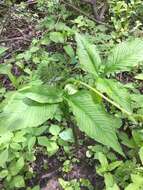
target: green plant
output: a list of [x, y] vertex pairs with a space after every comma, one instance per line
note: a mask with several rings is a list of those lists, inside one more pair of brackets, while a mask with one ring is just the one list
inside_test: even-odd
[[[14, 87], [17, 88], [18, 86], [18, 84], [16, 78], [12, 73], [11, 71], [12, 67], [10, 64], [4, 65], [6, 64], [1, 64], [0, 67], [0, 75], [7, 75], [9, 78]], [[1, 58], [4, 54], [8, 49], [9, 48], [4, 47], [0, 47], [0, 56]]]
[[108, 173], [104, 175], [105, 181], [106, 190], [110, 190], [114, 189], [115, 190], [120, 190], [119, 187], [114, 180], [113, 176], [109, 173]]
[[113, 37], [115, 38], [119, 38], [124, 36], [128, 36], [130, 34], [134, 33], [142, 28], [142, 14], [141, 10], [143, 6], [143, 2], [140, 0], [134, 0], [130, 1], [120, 0], [118, 1], [114, 0], [110, 0], [109, 3], [109, 11], [111, 15], [111, 21], [113, 22], [116, 32], [112, 32]]
[[81, 178], [78, 182], [76, 179], [74, 179], [70, 181], [66, 181], [60, 178], [59, 181], [60, 184], [63, 189], [64, 190], [81, 190], [81, 187], [84, 187], [88, 189], [93, 190], [93, 187], [89, 181], [90, 180], [84, 179]]
[[103, 175], [103, 176], [107, 173], [112, 171], [119, 167], [122, 163], [122, 161], [116, 161], [109, 163], [108, 162], [107, 158], [106, 157], [103, 153], [99, 152], [98, 153], [98, 159], [100, 162], [100, 167], [97, 168], [97, 172], [99, 175]]
[[32, 162], [33, 164], [36, 159], [36, 152], [38, 148], [34, 148], [38, 146], [40, 150], [44, 152], [42, 153], [49, 156], [49, 157], [54, 155], [58, 151], [60, 147], [63, 147], [66, 153], [68, 153], [69, 145], [72, 141], [72, 131], [69, 132], [61, 126], [55, 125], [47, 126], [49, 125], [43, 125], [43, 126], [35, 128], [28, 128], [20, 130], [21, 131], [11, 132], [6, 133], [1, 137], [0, 138], [0, 179], [3, 180], [4, 185], [9, 189], [11, 189], [25, 187], [26, 180], [32, 178], [35, 174], [32, 167], [30, 165]]
[[104, 177], [105, 184], [106, 190], [109, 189], [114, 189], [112, 188], [119, 190], [119, 186], [120, 187], [124, 189], [140, 189], [142, 186], [142, 181], [143, 171], [142, 166], [141, 166], [134, 161], [129, 160], [125, 162], [120, 161], [116, 161], [109, 163], [106, 157], [103, 153], [99, 152], [98, 152], [96, 160], [97, 158], [101, 164], [96, 168], [97, 173], [102, 176]]
[[97, 159], [98, 159], [98, 153], [100, 152], [106, 155], [109, 160], [114, 161], [118, 158], [116, 156], [113, 152], [112, 153], [108, 147], [99, 145], [95, 145], [93, 146], [88, 146], [88, 151], [87, 149], [86, 155], [88, 158]]
[[126, 190], [131, 190], [135, 189], [138, 190], [142, 189], [143, 183], [143, 176], [137, 175], [138, 174], [134, 175], [131, 175], [131, 178], [133, 183], [129, 184], [125, 189]]
[[26, 131], [22, 130], [24, 131], [18, 131], [14, 133], [10, 132], [7, 133], [0, 138], [0, 179], [4, 181], [3, 182], [4, 186], [9, 189], [20, 188], [25, 187], [25, 182], [26, 178], [22, 173], [28, 172], [27, 173], [27, 179], [29, 174], [30, 177], [31, 176], [33, 175], [33, 171], [29, 169], [27, 169], [29, 163], [35, 160], [35, 156], [34, 155], [35, 151], [31, 148], [35, 145], [35, 140], [32, 136], [27, 134]]
[[[78, 34], [76, 35], [77, 47], [77, 52], [82, 69], [90, 73], [95, 81], [92, 86], [84, 82], [70, 79], [70, 81], [76, 85], [81, 85], [87, 89], [75, 90], [76, 87], [70, 85], [66, 85], [65, 90], [52, 86], [45, 85], [41, 83], [37, 84], [31, 84], [18, 91], [11, 96], [1, 115], [0, 128], [2, 133], [11, 130], [15, 130], [30, 127], [35, 127], [41, 125], [49, 119], [57, 119], [57, 115], [62, 114], [61, 105], [66, 101], [74, 115], [80, 130], [86, 133], [90, 137], [103, 144], [112, 148], [117, 152], [123, 155], [124, 154], [120, 146], [116, 135], [118, 128], [121, 128], [122, 123], [120, 118], [128, 118], [136, 124], [138, 120], [142, 119], [142, 116], [135, 113], [133, 113], [134, 108], [138, 109], [138, 107], [133, 107], [134, 100], [132, 98], [133, 93], [130, 92], [124, 85], [117, 81], [106, 77], [122, 71], [129, 71], [143, 61], [143, 42], [139, 39], [129, 42], [124, 42], [115, 47], [109, 56], [105, 64], [103, 64], [95, 45], [91, 44], [84, 38]], [[111, 112], [112, 114], [107, 113], [106, 108], [103, 102], [105, 101], [110, 104]], [[113, 108], [117, 108], [122, 114], [116, 113]], [[71, 112], [69, 111], [68, 115], [70, 116]], [[106, 93], [107, 96], [103, 95]]]
[[67, 173], [71, 171], [72, 167], [72, 162], [70, 160], [66, 160], [63, 164], [62, 171]]
[[[101, 11], [105, 19], [103, 24], [98, 24], [95, 20], [91, 20], [92, 14], [90, 5], [80, 0], [51, 0], [47, 1], [43, 0], [31, 1], [19, 3], [7, 0], [0, 3], [0, 13], [2, 17], [0, 47], [0, 77], [1, 81], [0, 96], [0, 188], [12, 190], [18, 189], [37, 190], [43, 188], [43, 184], [48, 183], [46, 188], [53, 189], [50, 185], [60, 185], [64, 190], [96, 189], [117, 190], [122, 189], [137, 190], [142, 189], [143, 183], [143, 132], [142, 128], [143, 116], [142, 74], [143, 64], [143, 39], [134, 39], [133, 35], [142, 37], [142, 10], [143, 4], [141, 0], [113, 0], [105, 1], [97, 0], [97, 11]], [[75, 43], [74, 36], [76, 32], [85, 34], [84, 36], [77, 34]], [[108, 7], [104, 13], [104, 2], [108, 3]], [[15, 75], [15, 67], [20, 72], [20, 76]], [[114, 44], [124, 39], [129, 39], [117, 45]], [[58, 182], [57, 173], [59, 177]]]
[[142, 176], [143, 174], [142, 166], [134, 160], [135, 156], [134, 158], [131, 159], [133, 160], [127, 160], [120, 165], [117, 169], [112, 172], [115, 180], [118, 185], [122, 188], [124, 189], [126, 187], [131, 183], [132, 183], [132, 181], [131, 176], [134, 175]]
[[0, 67], [0, 74], [3, 75], [7, 75], [13, 86], [17, 89], [19, 86], [19, 84], [17, 78], [13, 75], [11, 71], [12, 69], [12, 65], [8, 64], [9, 65], [1, 64]]

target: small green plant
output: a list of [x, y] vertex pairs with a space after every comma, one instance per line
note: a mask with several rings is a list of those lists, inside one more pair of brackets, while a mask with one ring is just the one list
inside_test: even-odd
[[114, 161], [118, 158], [116, 156], [113, 152], [112, 153], [108, 147], [100, 145], [95, 145], [93, 146], [88, 146], [88, 151], [87, 149], [86, 155], [88, 158], [97, 159], [98, 159], [98, 153], [100, 152], [106, 155], [109, 160]]
[[100, 164], [96, 169], [97, 173], [102, 176], [104, 177], [105, 184], [106, 190], [111, 189], [115, 189], [119, 190], [119, 186], [123, 188], [124, 189], [135, 189], [139, 190], [142, 186], [142, 182], [143, 170], [141, 166], [134, 161], [129, 161], [129, 160], [125, 162], [120, 161], [116, 161], [109, 163], [106, 157], [103, 153], [99, 152], [98, 153], [97, 159], [99, 160]]
[[70, 160], [66, 160], [63, 164], [63, 166], [62, 171], [66, 173], [70, 172], [72, 169], [72, 162]]
[[98, 153], [98, 159], [100, 162], [101, 166], [97, 168], [97, 172], [99, 175], [103, 175], [103, 176], [107, 173], [112, 171], [119, 167], [122, 163], [122, 161], [116, 161], [109, 163], [108, 162], [107, 158], [106, 157], [103, 153], [99, 152]]
[[[66, 152], [68, 152], [69, 145], [72, 141], [72, 131], [70, 131], [70, 136], [68, 130], [66, 129], [62, 129], [64, 128], [57, 125], [53, 125], [49, 126], [45, 125], [40, 127], [34, 128], [28, 128], [20, 130], [21, 131], [11, 132], [6, 133], [1, 137], [0, 138], [0, 179], [2, 179], [6, 187], [9, 189], [25, 187], [25, 181], [35, 175], [32, 167], [30, 167], [30, 163], [34, 162], [36, 159], [36, 151], [35, 147], [38, 146], [45, 155], [52, 156], [58, 151], [60, 146], [63, 147]], [[27, 173], [24, 177], [22, 173]], [[65, 171], [67, 166], [66, 167], [66, 162], [65, 165]]]
[[0, 179], [4, 181], [3, 182], [6, 188], [10, 189], [19, 188], [25, 187], [25, 181], [24, 177], [22, 173], [27, 171], [27, 177], [29, 174], [29, 177], [33, 175], [33, 171], [29, 169], [28, 171], [27, 168], [27, 164], [35, 160], [34, 152], [36, 152], [31, 148], [34, 146], [35, 142], [35, 138], [30, 135], [25, 132], [27, 131], [18, 131], [14, 133], [10, 132], [7, 133], [1, 137], [0, 138]]
[[116, 32], [112, 32], [113, 37], [116, 38], [122, 37], [124, 36], [128, 36], [128, 35], [133, 33], [142, 28], [142, 14], [141, 10], [143, 6], [143, 2], [140, 0], [135, 0], [137, 1], [131, 0], [132, 1], [118, 0], [119, 1], [114, 0], [110, 0], [109, 3], [109, 11], [111, 15], [111, 20], [113, 23], [116, 30]]
[[66, 181], [60, 178], [59, 181], [60, 184], [63, 189], [64, 190], [81, 190], [81, 187], [84, 187], [88, 189], [93, 190], [93, 187], [89, 181], [90, 180], [84, 179], [81, 178], [78, 182], [76, 179], [74, 179], [70, 181]]
[[138, 190], [142, 189], [143, 185], [143, 176], [141, 176], [137, 174], [135, 175], [131, 175], [132, 183], [128, 185], [125, 189], [126, 190], [130, 190], [134, 189]]
[[8, 76], [9, 79], [14, 87], [17, 89], [19, 85], [18, 82], [17, 78], [13, 75], [11, 69], [12, 71], [12, 65], [8, 64], [9, 65], [1, 64], [0, 67], [0, 73], [1, 75], [5, 75]]

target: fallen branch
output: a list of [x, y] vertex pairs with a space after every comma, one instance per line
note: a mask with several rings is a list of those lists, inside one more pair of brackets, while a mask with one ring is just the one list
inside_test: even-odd
[[101, 21], [98, 13], [97, 5], [97, 1], [95, 0], [83, 0], [85, 1], [83, 2], [90, 3], [93, 9], [93, 11], [95, 19], [98, 19], [96, 20]]
[[0, 43], [5, 42], [14, 41], [18, 40], [22, 40], [30, 42], [31, 40], [27, 38], [23, 37], [14, 37], [14, 38], [0, 39]]
[[99, 18], [100, 16], [100, 20], [102, 20], [107, 9], [107, 7], [108, 7], [106, 2], [105, 2], [102, 7], [100, 13]]
[[66, 0], [61, 0], [62, 3], [69, 7], [73, 9], [79, 13], [83, 15], [97, 23], [100, 24], [104, 25], [109, 28], [113, 28], [111, 26], [106, 23], [99, 20], [89, 15], [74, 5], [70, 3], [65, 1]]
[[42, 175], [41, 178], [42, 179], [48, 178], [48, 179], [54, 176], [58, 173], [58, 169], [56, 170], [46, 174]]

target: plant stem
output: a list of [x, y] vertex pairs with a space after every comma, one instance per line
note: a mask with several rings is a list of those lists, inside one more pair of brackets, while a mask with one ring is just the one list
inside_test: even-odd
[[69, 109], [66, 103], [64, 101], [61, 105], [61, 108], [63, 112], [67, 122], [68, 127], [72, 129], [73, 134], [75, 142], [75, 145], [78, 149], [79, 145], [78, 138], [78, 133], [77, 128], [71, 117], [71, 115], [69, 111]]
[[132, 113], [129, 112], [113, 101], [101, 93], [101, 92], [87, 84], [81, 81], [77, 81], [77, 82], [91, 90], [97, 94], [105, 100], [117, 108], [123, 113], [124, 113], [130, 117], [132, 116]]

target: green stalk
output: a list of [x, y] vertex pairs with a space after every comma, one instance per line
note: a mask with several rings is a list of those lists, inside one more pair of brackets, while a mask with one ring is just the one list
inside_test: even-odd
[[124, 113], [130, 116], [133, 114], [127, 111], [119, 105], [104, 95], [96, 89], [85, 83], [80, 81], [80, 84], [86, 87], [94, 92], [104, 99], [111, 104], [116, 107]]
[[107, 97], [101, 93], [101, 92], [87, 84], [81, 81], [75, 81], [89, 89], [95, 93], [108, 102], [117, 108], [123, 113], [127, 115], [130, 119], [136, 123], [137, 123], [134, 117], [133, 118], [133, 114], [130, 112], [129, 112], [123, 108], [118, 104]]

